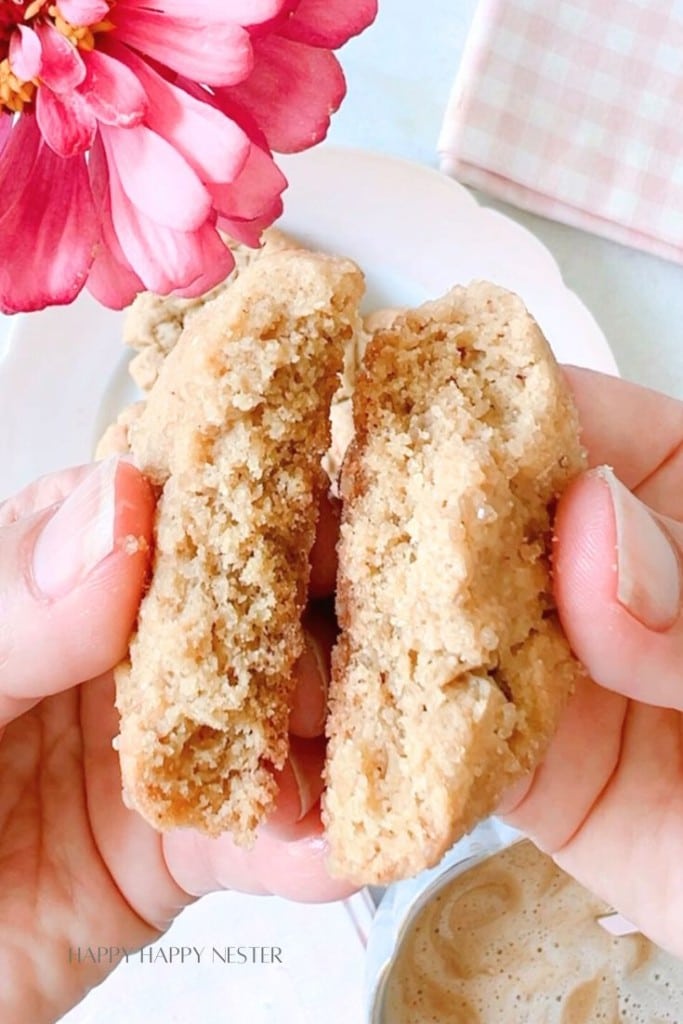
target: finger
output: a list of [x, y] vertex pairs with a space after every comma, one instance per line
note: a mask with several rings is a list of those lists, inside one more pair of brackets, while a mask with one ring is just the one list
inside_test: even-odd
[[306, 648], [295, 667], [296, 682], [288, 731], [294, 735], [309, 738], [322, 734], [326, 720], [331, 650], [335, 639], [336, 627], [332, 614], [324, 606], [313, 606], [308, 612], [304, 620]]
[[531, 836], [540, 848], [552, 853], [565, 845], [588, 815], [596, 799], [612, 775], [620, 755], [621, 731], [627, 705], [625, 698], [599, 686], [588, 677], [581, 677], [563, 715], [558, 729], [543, 761], [533, 774], [525, 778], [507, 793], [497, 809], [497, 814], [505, 816], [508, 822]]
[[90, 466], [83, 465], [43, 476], [32, 482], [15, 495], [8, 498], [0, 504], [0, 527], [10, 525], [20, 519], [47, 508], [60, 502], [73, 491], [90, 470]]
[[557, 862], [637, 925], [655, 942], [679, 957], [683, 957], [683, 934], [680, 923], [681, 890], [679, 872], [683, 810], [682, 744], [680, 715], [676, 712], [629, 701], [621, 735], [621, 754], [615, 772], [599, 795], [590, 813], [568, 843], [556, 852]]
[[324, 597], [333, 594], [335, 587], [337, 565], [336, 546], [339, 533], [340, 505], [338, 501], [326, 493], [322, 498], [315, 542], [310, 555], [311, 569], [309, 592], [312, 598]]
[[[588, 451], [591, 466], [609, 464], [628, 488], [635, 489], [661, 468], [676, 463], [680, 468], [681, 448], [683, 441], [683, 404], [659, 393], [614, 377], [575, 367], [563, 367], [578, 409], [583, 441]], [[641, 429], [650, 425], [657, 429]]]
[[180, 830], [164, 835], [164, 848], [166, 863], [176, 882], [189, 894], [199, 896], [218, 890], [229, 889], [250, 893], [274, 895], [302, 902], [327, 902], [347, 897], [356, 889], [349, 883], [330, 877], [326, 867], [328, 852], [318, 811], [315, 807], [300, 823], [298, 836], [286, 841], [262, 829], [252, 849], [237, 847], [228, 834], [212, 839], [188, 830]]
[[585, 474], [570, 487], [560, 502], [555, 524], [557, 539], [554, 561], [555, 590], [560, 618], [572, 648], [595, 681], [622, 694], [650, 704], [683, 709], [683, 622], [681, 615], [680, 551], [683, 545], [683, 525], [655, 516], [619, 482], [611, 471], [604, 469]]
[[148, 569], [154, 498], [147, 482], [132, 465], [109, 459], [87, 473], [73, 492], [60, 504], [0, 529], [0, 593], [3, 607], [0, 622], [0, 721], [7, 721], [37, 699], [103, 673], [124, 656]]
[[284, 769], [275, 773], [279, 788], [275, 809], [264, 824], [263, 829], [284, 839], [296, 838], [300, 833], [300, 823], [317, 804], [323, 791], [323, 770], [325, 758], [325, 745], [322, 738], [307, 740], [291, 736], [289, 755]]
[[643, 929], [649, 937], [678, 956], [683, 956], [683, 939], [680, 927], [680, 904], [675, 897], [677, 865], [680, 861], [681, 822], [683, 818], [683, 792], [681, 786], [682, 743], [679, 713], [623, 699], [586, 679], [572, 702], [544, 762], [516, 808], [506, 810], [506, 821], [527, 833], [539, 847], [552, 854], [562, 867]]
[[161, 836], [135, 811], [124, 805], [121, 795], [121, 776], [118, 756], [112, 743], [119, 730], [119, 718], [115, 705], [115, 687], [112, 671], [90, 680], [80, 688], [80, 714], [83, 748], [83, 774], [90, 825], [99, 855], [114, 883], [129, 905], [144, 921], [164, 931], [188, 901], [188, 897], [172, 880], [167, 870], [163, 856]]

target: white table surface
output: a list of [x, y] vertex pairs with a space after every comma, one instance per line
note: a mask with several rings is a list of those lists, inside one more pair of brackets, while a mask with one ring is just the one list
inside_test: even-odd
[[[437, 166], [436, 142], [446, 102], [477, 0], [422, 0], [418, 6], [411, 0], [380, 0], [381, 12], [375, 27], [346, 47], [342, 57], [349, 83], [349, 94], [330, 131], [331, 142], [370, 149]], [[478, 196], [480, 201], [496, 207], [534, 232], [554, 255], [569, 286], [578, 294], [601, 326], [613, 350], [623, 376], [683, 398], [683, 327], [683, 272], [680, 267]], [[226, 1003], [216, 1016], [203, 1015], [206, 1022], [238, 1018]], [[326, 1013], [329, 1022], [349, 1019], [340, 1005]], [[158, 1017], [146, 1015], [145, 1020], [181, 1020], [166, 1006]], [[0, 352], [12, 321], [0, 315]], [[69, 1020], [103, 1020], [91, 1003], [95, 1015], [69, 1015]], [[293, 1024], [310, 1019], [304, 1010], [303, 1015], [288, 1019]], [[313, 924], [312, 918], [308, 939], [315, 943]], [[318, 964], [321, 979], [326, 973], [325, 963]], [[286, 1020], [273, 1009], [272, 1020]], [[159, 979], [159, 995], [167, 986]]]

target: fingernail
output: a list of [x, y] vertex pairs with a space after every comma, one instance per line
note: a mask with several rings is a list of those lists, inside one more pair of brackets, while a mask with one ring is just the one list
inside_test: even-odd
[[310, 778], [310, 770], [307, 772], [307, 766], [304, 762], [300, 761], [295, 751], [290, 747], [289, 761], [295, 780], [299, 797], [300, 807], [300, 811], [296, 820], [299, 821], [303, 819], [316, 802], [318, 798], [318, 791], [311, 785]]
[[46, 596], [55, 599], [63, 596], [84, 580], [96, 566], [115, 549], [116, 481], [119, 459], [114, 456], [98, 464], [60, 506], [43, 528], [36, 541], [33, 558], [33, 576], [38, 589]]
[[662, 526], [646, 506], [620, 482], [609, 467], [602, 467], [598, 473], [608, 486], [615, 516], [617, 543], [617, 599], [637, 620], [650, 629], [661, 630], [669, 628], [679, 616], [681, 597], [680, 566], [676, 549]]
[[306, 645], [303, 657], [310, 659], [310, 663], [314, 668], [319, 679], [322, 693], [321, 718], [318, 724], [322, 727], [326, 719], [327, 709], [327, 699], [329, 683], [329, 672], [327, 660], [320, 644], [314, 635], [306, 630], [304, 632]]

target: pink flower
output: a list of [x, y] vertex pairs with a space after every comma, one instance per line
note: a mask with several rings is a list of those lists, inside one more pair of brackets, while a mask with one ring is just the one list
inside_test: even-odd
[[273, 160], [272, 151], [295, 152], [321, 141], [346, 90], [342, 71], [332, 51], [368, 25], [376, 15], [377, 0], [58, 0], [0, 0], [0, 310], [9, 313], [71, 302], [85, 285], [103, 304], [121, 309], [142, 289], [185, 296], [199, 295], [225, 277], [234, 263], [217, 230], [256, 246], [262, 230], [280, 215], [286, 180]]

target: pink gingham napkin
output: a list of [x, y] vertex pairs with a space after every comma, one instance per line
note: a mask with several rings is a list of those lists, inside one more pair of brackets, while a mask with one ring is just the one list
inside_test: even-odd
[[679, 0], [480, 0], [439, 139], [442, 169], [466, 183], [517, 206], [683, 263], [683, 2]]

